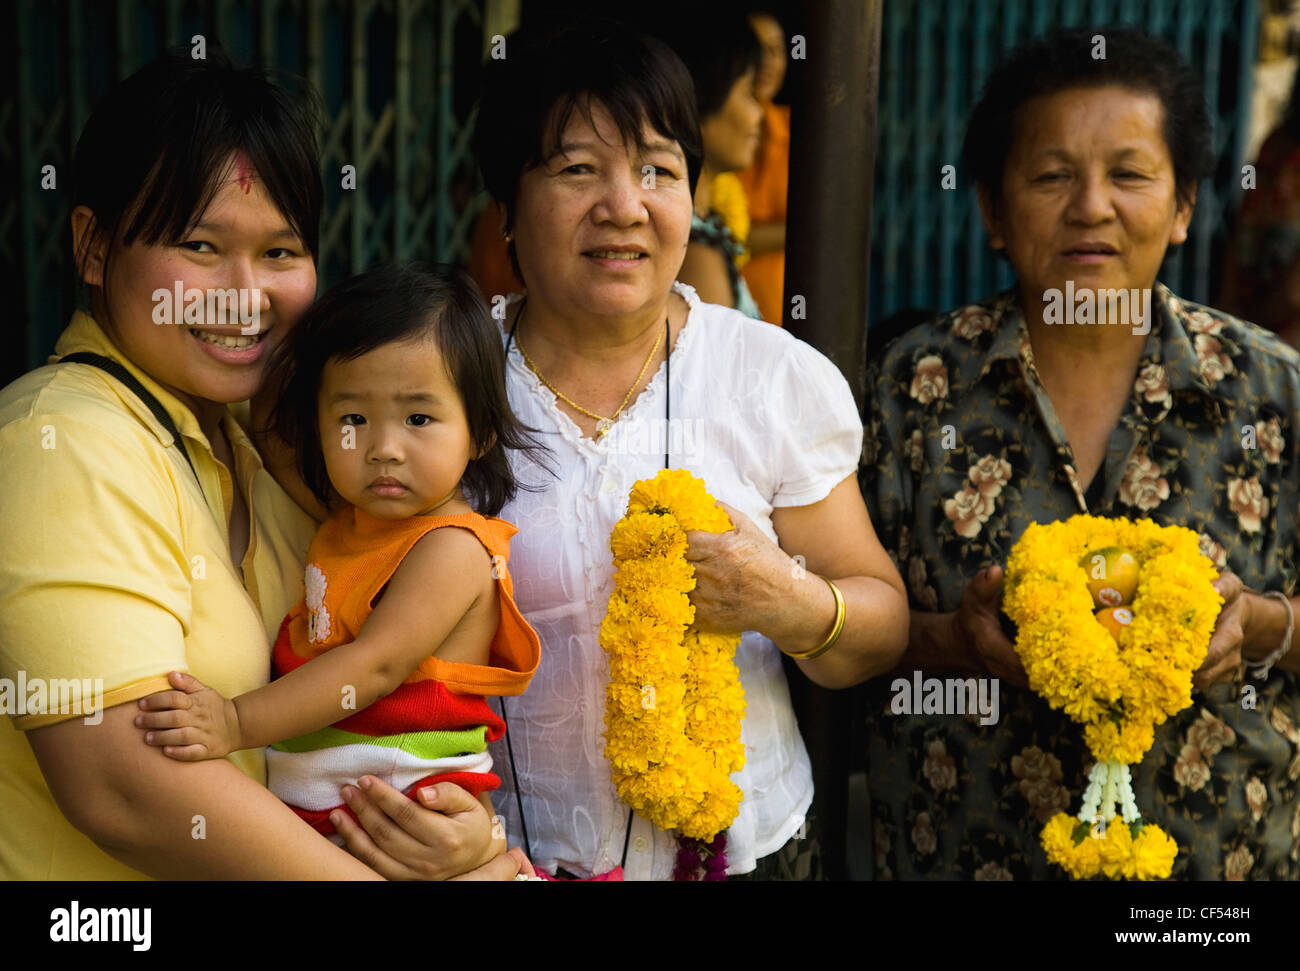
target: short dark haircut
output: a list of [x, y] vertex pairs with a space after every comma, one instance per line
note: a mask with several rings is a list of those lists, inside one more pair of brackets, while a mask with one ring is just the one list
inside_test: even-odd
[[[995, 203], [1001, 202], [1003, 172], [1016, 132], [1020, 108], [1033, 99], [1071, 89], [1118, 85], [1157, 96], [1164, 108], [1164, 138], [1173, 163], [1177, 194], [1188, 204], [1197, 185], [1215, 170], [1211, 123], [1202, 81], [1175, 49], [1161, 39], [1127, 28], [1065, 29], [1029, 39], [1014, 49], [994, 70], [968, 120], [963, 149], [963, 164], [975, 184], [987, 190]], [[1105, 58], [1093, 58], [1094, 39], [1097, 35], [1105, 37]]]
[[505, 58], [488, 60], [483, 69], [481, 97], [472, 141], [473, 151], [490, 195], [505, 206], [508, 228], [514, 225], [519, 180], [525, 172], [543, 163], [551, 155], [575, 109], [590, 119], [593, 101], [606, 108], [624, 141], [643, 149], [642, 125], [646, 122], [659, 134], [678, 143], [686, 159], [691, 193], [695, 190], [702, 164], [702, 151], [692, 79], [678, 56], [664, 43], [616, 21], [600, 19], [567, 24], [544, 31], [524, 27], [505, 38]]
[[707, 11], [696, 11], [679, 19], [668, 21], [666, 27], [654, 31], [679, 55], [690, 73], [694, 84], [699, 117], [702, 122], [722, 110], [736, 81], [749, 70], [757, 70], [761, 63], [762, 49], [757, 36], [741, 10], [724, 5]]
[[[258, 69], [234, 67], [218, 47], [210, 43], [206, 59], [195, 60], [187, 53], [166, 53], [113, 87], [92, 113], [79, 138], [73, 159], [72, 206], [84, 205], [94, 213], [97, 232], [107, 240], [109, 258], [117, 245], [176, 243], [194, 226], [216, 194], [233, 153], [245, 152], [271, 198], [315, 260], [318, 250], [323, 192], [315, 133], [320, 104], [309, 86]], [[81, 267], [85, 252], [78, 252], [75, 266]]]
[[433, 340], [463, 403], [472, 440], [482, 454], [469, 462], [461, 483], [471, 504], [483, 515], [495, 515], [520, 489], [504, 450], [517, 449], [536, 454], [542, 450], [512, 412], [507, 397], [501, 333], [474, 284], [463, 271], [449, 265], [410, 261], [383, 265], [334, 286], [315, 302], [273, 358], [268, 379], [278, 395], [270, 429], [297, 453], [299, 470], [308, 488], [329, 509], [341, 502], [328, 477], [319, 434], [318, 397], [326, 364], [333, 360], [351, 361], [384, 345], [425, 338]]

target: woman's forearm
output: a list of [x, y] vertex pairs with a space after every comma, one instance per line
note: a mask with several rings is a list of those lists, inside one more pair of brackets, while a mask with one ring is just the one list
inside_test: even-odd
[[849, 475], [834, 487], [825, 499], [807, 506], [774, 509], [771, 521], [780, 541], [779, 547], [756, 536], [752, 522], [744, 525], [753, 553], [741, 547], [741, 559], [750, 563], [753, 585], [749, 587], [745, 601], [763, 626], [758, 628], [787, 653], [795, 654], [817, 649], [832, 631], [837, 613], [835, 597], [823, 576], [835, 582], [844, 601], [845, 618], [838, 640], [819, 658], [797, 662], [808, 678], [827, 688], [847, 688], [894, 668], [908, 642], [908, 604], [901, 576], [874, 534], [855, 476]]
[[129, 813], [133, 825], [95, 840], [101, 849], [135, 869], [161, 879], [316, 880], [377, 880], [382, 878], [339, 847], [319, 836], [273, 795], [223, 759], [193, 763], [172, 763], [190, 768], [182, 792], [161, 787], [147, 794], [115, 792], [121, 812]]
[[30, 732], [28, 738], [55, 800], [69, 821], [113, 857], [150, 876], [166, 879], [379, 879], [378, 875], [338, 847], [318, 835], [266, 789], [225, 760], [179, 762], [146, 745], [133, 722], [137, 709], [133, 702], [105, 710], [102, 723], [91, 727], [76, 719]]
[[[856, 576], [833, 579], [845, 603], [845, 620], [840, 636], [831, 649], [816, 659], [796, 661], [811, 680], [827, 688], [848, 687], [888, 671], [895, 666], [906, 645], [907, 605], [902, 593], [884, 580], [874, 577]], [[787, 653], [801, 653], [818, 648], [832, 631], [837, 612], [835, 598], [828, 585], [816, 574], [807, 574], [791, 585], [788, 598], [776, 616], [776, 621], [765, 634]]]

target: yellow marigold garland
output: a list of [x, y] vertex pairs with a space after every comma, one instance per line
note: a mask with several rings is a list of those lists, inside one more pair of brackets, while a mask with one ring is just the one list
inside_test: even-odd
[[693, 839], [708, 840], [725, 830], [736, 817], [743, 792], [729, 778], [745, 764], [739, 733], [746, 703], [733, 657], [741, 636], [698, 633], [692, 626], [695, 611], [686, 594], [695, 587], [694, 570], [685, 559], [687, 530], [725, 532], [733, 527], [725, 512], [715, 505], [703, 482], [684, 470], [664, 470], [651, 480], [638, 481], [631, 490], [627, 514], [616, 525], [609, 539], [616, 567], [615, 586], [598, 638], [609, 657], [610, 679], [606, 694], [606, 754], [621, 801], [655, 825]]
[[[1029, 687], [1084, 728], [1084, 739], [1097, 760], [1078, 816], [1059, 812], [1044, 828], [1041, 839], [1048, 858], [1076, 878], [1148, 879], [1168, 877], [1178, 850], [1175, 841], [1153, 824], [1143, 824], [1134, 802], [1128, 765], [1139, 762], [1153, 743], [1155, 727], [1191, 704], [1192, 673], [1203, 663], [1222, 600], [1212, 585], [1218, 573], [1200, 550], [1196, 533], [1181, 527], [1162, 527], [1152, 522], [1078, 515], [1064, 522], [1030, 525], [1013, 549], [1007, 565], [1004, 610], [1019, 628], [1015, 647], [1028, 673]], [[1134, 556], [1142, 569], [1132, 607], [1133, 621], [1120, 632], [1118, 642], [1097, 622], [1082, 560], [1089, 551], [1120, 546]]]

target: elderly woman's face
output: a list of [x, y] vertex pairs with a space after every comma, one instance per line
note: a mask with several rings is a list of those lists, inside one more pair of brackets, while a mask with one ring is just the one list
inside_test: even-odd
[[1004, 248], [1018, 275], [1026, 301], [1073, 281], [1075, 289], [1151, 288], [1169, 245], [1185, 241], [1193, 207], [1178, 200], [1173, 165], [1163, 134], [1164, 108], [1157, 96], [1119, 86], [1071, 89], [1032, 100], [1020, 109], [1016, 138], [1004, 167], [1001, 206], [994, 207], [986, 193], [979, 194], [985, 223], [994, 248]]
[[624, 143], [609, 113], [598, 103], [591, 104], [592, 125], [581, 111], [574, 111], [552, 156], [520, 177], [514, 231], [517, 256], [531, 301], [541, 301], [556, 311], [617, 317], [663, 306], [681, 266], [689, 236], [693, 204], [686, 159], [678, 143], [644, 125], [642, 134], [646, 149]]

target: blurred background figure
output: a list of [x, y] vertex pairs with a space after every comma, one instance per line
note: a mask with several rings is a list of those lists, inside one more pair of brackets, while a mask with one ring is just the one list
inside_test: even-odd
[[762, 110], [754, 92], [762, 56], [758, 39], [742, 15], [726, 8], [721, 11], [693, 16], [680, 30], [662, 37], [684, 61], [694, 81], [704, 155], [703, 168], [695, 194], [695, 212], [686, 257], [677, 279], [695, 288], [702, 300], [737, 309], [756, 319], [761, 315], [736, 262], [744, 253], [744, 242], [737, 238], [718, 202], [726, 205], [742, 232], [748, 229], [749, 215], [737, 215], [744, 207], [744, 194], [735, 183], [724, 180], [722, 198], [714, 198], [715, 179], [751, 167], [759, 144]]
[[[741, 262], [742, 274], [758, 306], [762, 319], [781, 325], [784, 311], [783, 292], [785, 265], [785, 229], [790, 147], [790, 107], [786, 104], [777, 104], [773, 101], [783, 87], [787, 66], [786, 33], [776, 15], [767, 8], [759, 7], [749, 12], [748, 21], [761, 43], [761, 59], [755, 83], [755, 95], [762, 110], [759, 146], [753, 164], [736, 176], [747, 202], [746, 259]], [[719, 194], [715, 181], [715, 195]]]
[[1293, 346], [1300, 347], [1300, 73], [1297, 73], [1290, 102], [1280, 124], [1266, 137], [1255, 162], [1254, 187], [1245, 192], [1225, 270], [1221, 304], [1232, 313], [1272, 330]]
[[508, 244], [503, 228], [503, 218], [496, 205], [489, 205], [481, 211], [475, 222], [471, 237], [471, 249], [466, 267], [467, 271], [489, 303], [494, 295], [506, 295], [524, 290], [523, 284], [510, 258]]

